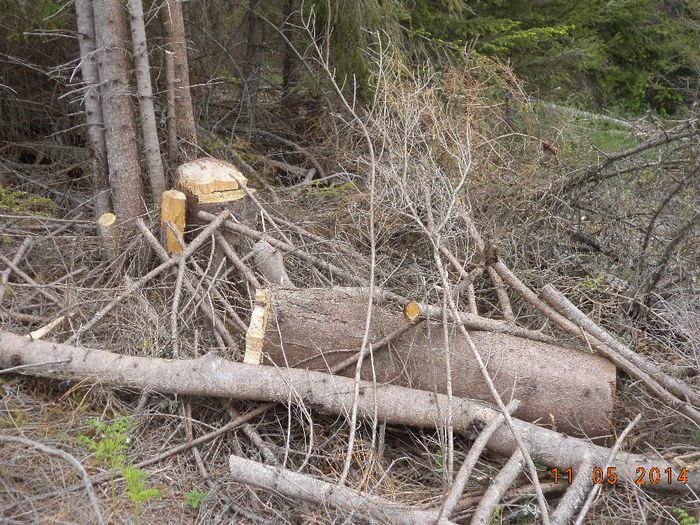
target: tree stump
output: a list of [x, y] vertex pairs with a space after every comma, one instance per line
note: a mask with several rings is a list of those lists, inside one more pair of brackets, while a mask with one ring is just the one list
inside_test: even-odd
[[[522, 402], [514, 416], [570, 434], [598, 437], [608, 433], [613, 408], [617, 369], [612, 363], [596, 355], [500, 333], [474, 331], [469, 333], [486, 364], [491, 377], [504, 402], [517, 398]], [[263, 347], [263, 363], [326, 371], [361, 349], [368, 300], [354, 288], [316, 288], [294, 289], [274, 287]], [[420, 324], [397, 338], [390, 346], [374, 353], [373, 364], [377, 381], [442, 393], [446, 393], [445, 347], [441, 323], [437, 321]], [[455, 326], [449, 326], [449, 335], [453, 395], [494, 403], [491, 394], [468, 345]], [[391, 310], [387, 307], [375, 306], [373, 310], [370, 341], [377, 341], [407, 323], [402, 309]], [[363, 360], [362, 379], [373, 380], [372, 360], [368, 357]], [[354, 376], [354, 367], [350, 367], [342, 375]], [[436, 413], [435, 418], [446, 417]]]
[[[257, 208], [242, 187], [247, 185], [247, 178], [232, 164], [222, 160], [211, 158], [203, 158], [187, 162], [178, 167], [176, 175], [178, 189], [186, 195], [188, 226], [195, 227], [204, 223], [197, 217], [200, 210], [216, 215], [225, 209], [229, 209], [238, 222], [250, 227], [255, 227], [257, 216]], [[222, 231], [225, 239], [234, 248], [238, 245], [240, 240], [239, 235], [228, 231]], [[217, 248], [213, 268], [216, 269], [224, 258], [223, 252]], [[249, 192], [255, 192], [255, 189], [248, 189]]]

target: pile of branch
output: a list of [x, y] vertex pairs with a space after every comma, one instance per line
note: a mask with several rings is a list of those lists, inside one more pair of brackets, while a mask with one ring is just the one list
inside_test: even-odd
[[[291, 243], [240, 177], [234, 189], [211, 186], [220, 198], [206, 204], [190, 190], [185, 198], [192, 225], [203, 229], [187, 243], [181, 226], [163, 216], [163, 239], [170, 234], [169, 252], [140, 220], [137, 226], [162, 263], [135, 281], [76, 330], [66, 343], [75, 343], [122, 302], [164, 271], [174, 272], [176, 287], [171, 326], [173, 356], [177, 358], [177, 310], [182, 287], [196, 300], [222, 346], [233, 350], [239, 345], [230, 327], [247, 336], [247, 346], [256, 352], [243, 365], [210, 353], [198, 359], [139, 358], [40, 340], [56, 323], [28, 336], [0, 332], [0, 366], [3, 371], [148, 392], [264, 401], [269, 402], [251, 413], [259, 414], [275, 403], [301, 403], [326, 413], [345, 415], [352, 423], [348, 454], [352, 452], [353, 429], [357, 417], [419, 427], [442, 428], [477, 439], [439, 509], [420, 511], [344, 487], [346, 472], [335, 486], [280, 468], [271, 453], [271, 466], [263, 467], [232, 456], [230, 470], [241, 481], [392, 522], [411, 523], [448, 522], [483, 447], [510, 458], [476, 508], [473, 523], [487, 523], [505, 491], [521, 471], [529, 471], [544, 523], [566, 523], [591, 493], [593, 469], [612, 470], [621, 482], [638, 483], [640, 472], [664, 472], [664, 483], [647, 483], [641, 488], [663, 491], [700, 491], [700, 470], [659, 457], [618, 452], [623, 435], [612, 450], [569, 435], [577, 432], [595, 436], [607, 432], [614, 397], [616, 365], [646, 386], [651, 394], [696, 424], [700, 423], [700, 396], [681, 381], [667, 375], [598, 326], [549, 285], [538, 295], [517, 278], [484, 242], [464, 209], [460, 214], [484, 261], [489, 275], [498, 289], [505, 322], [458, 310], [451, 294], [445, 294], [442, 305], [421, 304], [366, 283], [364, 279]], [[185, 268], [189, 263], [202, 279], [208, 273], [191, 258], [207, 242], [215, 243], [221, 267], [226, 260], [248, 286], [253, 308], [246, 314], [229, 307], [227, 324], [208, 303]], [[604, 358], [553, 345], [550, 337], [515, 324], [505, 286], [539, 310], [548, 320]], [[560, 470], [573, 469], [572, 487], [551, 515], [534, 469], [534, 461]], [[289, 254], [352, 288], [296, 288], [286, 270], [281, 253]], [[241, 220], [240, 210], [256, 207], [276, 234], [254, 230], [251, 219]], [[236, 252], [240, 240], [247, 238], [258, 273]], [[13, 261], [3, 257], [5, 282], [10, 273], [31, 280]], [[435, 235], [438, 267], [440, 254], [455, 263], [454, 257]], [[231, 208], [231, 191], [249, 203]], [[203, 443], [202, 438], [180, 447], [178, 451]], [[397, 315], [390, 305], [401, 304], [403, 312]], [[205, 440], [222, 434], [223, 428], [209, 434]], [[231, 422], [237, 426], [247, 419], [244, 415]], [[262, 438], [256, 437], [262, 450], [267, 449]], [[467, 289], [471, 280], [463, 269]]]

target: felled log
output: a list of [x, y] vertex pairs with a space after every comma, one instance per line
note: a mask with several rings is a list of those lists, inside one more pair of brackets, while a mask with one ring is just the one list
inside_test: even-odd
[[321, 505], [329, 505], [344, 511], [370, 516], [382, 523], [390, 523], [400, 525], [455, 525], [451, 521], [439, 518], [435, 511], [414, 509], [374, 495], [358, 491], [277, 466], [264, 465], [258, 462], [232, 455], [229, 458], [229, 465], [232, 477], [236, 481], [279, 493], [295, 500], [307, 501]]
[[[178, 189], [185, 194], [187, 206], [187, 221], [190, 226], [204, 225], [208, 222], [198, 217], [199, 212], [217, 214], [224, 210], [229, 210], [236, 218], [239, 223], [251, 227], [255, 226], [257, 215], [257, 208], [242, 187], [247, 185], [247, 179], [234, 165], [219, 159], [209, 158], [202, 158], [185, 163], [178, 167], [176, 175]], [[236, 247], [239, 242], [239, 234], [227, 230], [222, 233], [232, 247]], [[217, 250], [217, 259], [214, 266], [216, 268], [224, 255], [221, 250]], [[254, 188], [247, 190], [254, 193]]]
[[[571, 434], [598, 437], [608, 433], [613, 408], [616, 379], [616, 366], [599, 356], [500, 333], [475, 331], [471, 335], [504, 402], [519, 398], [521, 404], [514, 416]], [[263, 363], [326, 371], [360, 350], [363, 338], [367, 301], [356, 288], [317, 288], [289, 289], [274, 287], [272, 293], [271, 308], [263, 345]], [[378, 382], [411, 387], [432, 392], [446, 393], [445, 354], [441, 323], [437, 321], [424, 323], [396, 338], [387, 349], [376, 352], [372, 360], [364, 358], [362, 379], [371, 380], [374, 373]], [[452, 392], [455, 396], [494, 402], [467, 344], [454, 326], [449, 329], [452, 377]], [[406, 323], [403, 312], [376, 305], [373, 310], [370, 341], [377, 341]], [[349, 368], [343, 375], [354, 375], [354, 368]]]
[[[44, 341], [29, 341], [22, 336], [0, 331], [0, 369], [28, 365], [17, 371], [21, 374], [91, 383], [170, 394], [227, 398], [301, 403], [327, 413], [348, 414], [354, 405], [354, 379], [306, 370], [249, 365], [227, 361], [210, 354], [194, 360], [172, 360], [129, 356]], [[383, 420], [392, 425], [406, 425], [435, 428], [443, 425], [442, 415], [451, 410], [454, 433], [472, 435], [498, 415], [498, 411], [480, 402], [391, 385], [383, 385], [362, 381], [360, 385], [362, 394], [357, 399], [358, 416]], [[603, 465], [610, 453], [609, 449], [514, 418], [514, 428], [527, 447], [533, 460], [544, 465], [564, 470], [579, 463], [582, 457], [590, 457], [593, 465]], [[643, 489], [655, 491], [700, 491], [700, 468], [654, 455], [644, 455], [619, 452], [615, 461], [618, 482], [636, 482], [640, 470], [649, 473], [654, 467], [663, 473], [660, 483], [638, 485]], [[487, 448], [509, 458], [518, 446], [510, 430], [501, 425], [488, 440]]]

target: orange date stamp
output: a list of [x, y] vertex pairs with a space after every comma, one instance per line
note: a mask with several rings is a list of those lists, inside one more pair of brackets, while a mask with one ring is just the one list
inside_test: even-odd
[[[687, 485], [687, 475], [686, 468], [682, 468], [679, 472], [673, 472], [670, 467], [663, 470], [656, 467], [651, 468], [637, 467], [635, 485], [644, 485], [648, 483], [652, 485], [662, 484], [666, 483], [670, 485], [675, 481], [681, 482]], [[606, 483], [612, 485], [618, 482], [616, 467], [608, 467], [605, 469], [601, 467], [596, 467], [592, 469], [592, 479], [594, 484], [602, 484]], [[554, 483], [557, 484], [560, 480], [565, 481], [571, 484], [575, 475], [572, 467], [565, 469], [552, 468], [551, 471], [554, 477]]]

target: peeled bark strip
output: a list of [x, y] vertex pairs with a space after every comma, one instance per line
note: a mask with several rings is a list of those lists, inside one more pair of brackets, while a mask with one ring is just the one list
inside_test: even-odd
[[[540, 420], [544, 424], [554, 424], [556, 430], [578, 435], [597, 437], [608, 433], [613, 408], [616, 376], [615, 365], [598, 356], [498, 333], [475, 331], [470, 333], [484, 358], [496, 387], [505, 403], [517, 398], [522, 402], [515, 416], [530, 421]], [[326, 371], [360, 350], [363, 336], [367, 301], [356, 289], [332, 288], [289, 289], [274, 287], [271, 310], [264, 343], [265, 363]], [[443, 393], [447, 391], [445, 372], [445, 355], [435, 349], [442, 348], [442, 326], [437, 321], [423, 324], [397, 338], [388, 348], [374, 353], [373, 362], [377, 381]], [[492, 395], [475, 363], [468, 345], [454, 327], [450, 327], [452, 378], [452, 391], [455, 396], [492, 401]], [[375, 305], [372, 317], [371, 340], [376, 341], [407, 324], [402, 312]], [[367, 381], [373, 378], [370, 360], [365, 360], [361, 377]]]
[[383, 498], [360, 492], [277, 466], [264, 465], [260, 463], [233, 455], [229, 459], [229, 467], [234, 480], [241, 483], [253, 485], [297, 500], [301, 500], [323, 505], [330, 505], [339, 509], [368, 516], [381, 522], [404, 525], [432, 524], [447, 525], [454, 523], [444, 519], [437, 520], [437, 514], [432, 511], [418, 510], [392, 502]]
[[[32, 369], [21, 369], [27, 375], [101, 384], [170, 394], [270, 401], [287, 403], [291, 398], [326, 413], [342, 414], [351, 412], [354, 398], [354, 380], [312, 371], [240, 364], [221, 359], [212, 354], [193, 360], [174, 360], [126, 356], [108, 352], [42, 341], [28, 341], [23, 336], [0, 331], [0, 369], [23, 365], [43, 365]], [[357, 413], [362, 417], [386, 420], [387, 424], [437, 428], [443, 423], [438, 414], [447, 413], [448, 396], [391, 385], [374, 384], [362, 381]], [[578, 464], [582, 457], [590, 455], [594, 465], [603, 467], [610, 453], [610, 449], [514, 419], [515, 429], [525, 443], [533, 459], [541, 464], [562, 469]], [[619, 483], [627, 481], [634, 483], [638, 476], [637, 469], [642, 468], [648, 473], [651, 468], [672, 469], [671, 483], [667, 483], [666, 473], [658, 484], [645, 483], [641, 488], [656, 491], [700, 491], [700, 469], [686, 468], [687, 484], [677, 480], [682, 468], [656, 455], [648, 456], [619, 452], [614, 463]], [[451, 404], [455, 432], [471, 435], [498, 415], [498, 411], [481, 402], [452, 397]], [[502, 426], [494, 432], [487, 446], [492, 451], [510, 457], [518, 447], [510, 431]], [[61, 363], [46, 364], [47, 357]]]
[[243, 362], [246, 364], [259, 365], [262, 360], [262, 349], [264, 336], [268, 321], [270, 302], [270, 289], [257, 289], [255, 296], [255, 305], [251, 316], [251, 320], [246, 335], [246, 347]]

